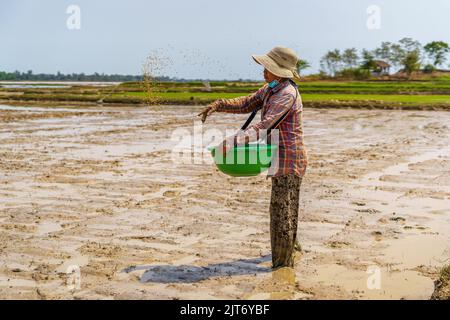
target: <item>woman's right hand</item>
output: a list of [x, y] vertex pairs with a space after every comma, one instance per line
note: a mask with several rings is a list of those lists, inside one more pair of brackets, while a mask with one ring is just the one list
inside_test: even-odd
[[211, 115], [213, 113], [217, 111], [220, 101], [221, 100], [218, 100], [214, 102], [206, 107], [204, 110], [197, 115], [202, 117], [201, 118], [202, 123], [204, 123], [205, 122], [207, 117]]

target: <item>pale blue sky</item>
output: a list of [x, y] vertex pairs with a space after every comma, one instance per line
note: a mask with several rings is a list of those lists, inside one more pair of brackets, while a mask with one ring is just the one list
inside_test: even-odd
[[[424, 43], [434, 40], [450, 41], [450, 0], [331, 0], [231, 0], [223, 1], [199, 0], [167, 0], [161, 1], [125, 0], [0, 0], [0, 70], [12, 71], [16, 70], [55, 73], [86, 72], [140, 74], [142, 63], [149, 52], [157, 49], [160, 55], [169, 57], [174, 63], [163, 72], [172, 77], [221, 79], [251, 78], [256, 79], [261, 78], [261, 69], [249, 56], [254, 53], [264, 53], [277, 44], [292, 47], [301, 57], [310, 61], [313, 65], [309, 72], [318, 71], [320, 58], [328, 49], [352, 47], [363, 48], [374, 48], [382, 41], [397, 41], [403, 37], [412, 37]], [[69, 30], [66, 26], [67, 15], [66, 10], [70, 4], [77, 4], [81, 10], [81, 30]], [[378, 5], [381, 10], [381, 29], [369, 30], [366, 25], [368, 17], [366, 10], [371, 5]]]

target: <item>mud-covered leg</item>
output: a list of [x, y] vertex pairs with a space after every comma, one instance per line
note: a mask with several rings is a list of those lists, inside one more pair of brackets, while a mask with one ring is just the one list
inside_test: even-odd
[[270, 227], [272, 255], [273, 268], [284, 267], [293, 267], [294, 263], [295, 246], [296, 240], [298, 217], [298, 194], [301, 180], [296, 176], [286, 176], [276, 177], [272, 179], [272, 189], [270, 211]]
[[302, 252], [301, 244], [298, 240], [297, 234], [298, 226], [299, 202], [300, 200], [299, 195], [300, 197], [300, 188], [302, 179], [298, 177], [294, 176], [293, 175], [290, 191], [290, 199], [291, 203], [290, 207], [293, 212], [292, 211], [292, 216], [294, 220], [293, 225], [295, 225], [294, 230], [295, 235], [294, 238], [294, 250], [300, 252]]

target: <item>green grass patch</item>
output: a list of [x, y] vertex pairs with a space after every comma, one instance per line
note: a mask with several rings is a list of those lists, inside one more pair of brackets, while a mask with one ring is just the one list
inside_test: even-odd
[[450, 95], [391, 95], [369, 94], [302, 94], [303, 101], [330, 101], [334, 100], [341, 101], [369, 101], [392, 102], [400, 103], [419, 104], [450, 104]]
[[[450, 104], [450, 95], [391, 95], [369, 94], [309, 94], [305, 93], [301, 95], [304, 102], [313, 101], [372, 101], [389, 102], [413, 104]], [[248, 95], [245, 93], [227, 93], [205, 92], [158, 92], [153, 95], [154, 97], [163, 101], [184, 101], [188, 102], [193, 100], [196, 101], [213, 101], [220, 98], [227, 99]], [[129, 92], [125, 93], [112, 95], [116, 98], [135, 97], [145, 99], [148, 95], [144, 92]]]
[[[210, 82], [211, 92], [207, 92], [203, 82], [197, 81], [190, 82], [159, 82], [151, 86], [152, 94], [149, 96], [141, 82], [129, 82], [118, 85], [102, 86], [73, 86], [69, 88], [52, 88], [0, 89], [2, 99], [37, 101], [90, 101], [95, 102], [100, 100], [106, 103], [159, 104], [206, 104], [221, 98], [228, 99], [248, 95], [258, 90], [265, 83], [261, 82], [240, 82], [224, 81]], [[305, 106], [322, 108], [333, 107], [378, 108], [398, 108], [435, 109], [450, 110], [450, 75], [439, 75], [434, 77], [412, 81], [386, 80], [352, 81], [340, 81], [334, 80], [328, 81], [304, 81], [298, 82], [299, 87]]]

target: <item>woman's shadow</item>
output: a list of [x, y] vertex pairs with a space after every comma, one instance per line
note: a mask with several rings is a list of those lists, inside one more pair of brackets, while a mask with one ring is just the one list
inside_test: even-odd
[[207, 265], [202, 267], [198, 266], [184, 265], [180, 265], [176, 266], [172, 265], [159, 265], [137, 266], [130, 266], [122, 271], [128, 273], [144, 269], [145, 271], [140, 278], [141, 283], [155, 282], [156, 283], [193, 283], [208, 279], [210, 278], [219, 277], [256, 274], [259, 273], [267, 273], [272, 271], [271, 267], [260, 266], [261, 263], [271, 260], [271, 255], [267, 255], [259, 258], [249, 259], [242, 259], [234, 261]]

